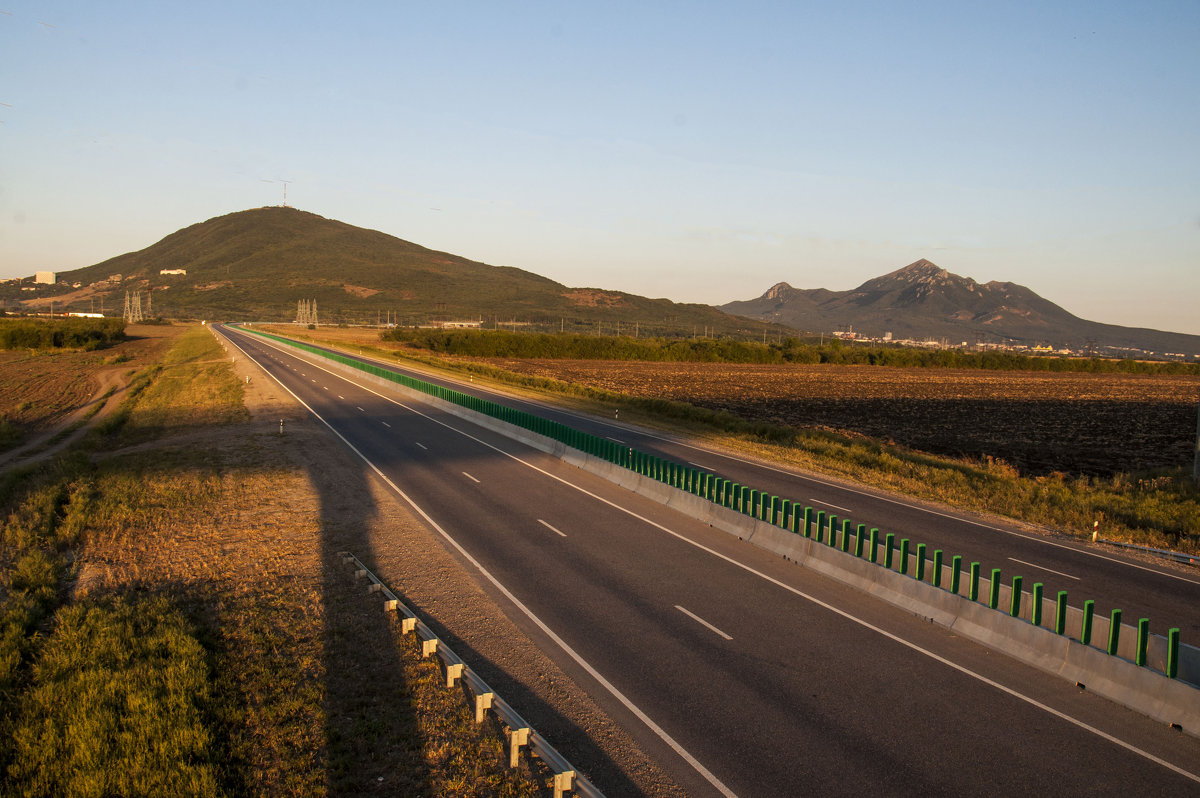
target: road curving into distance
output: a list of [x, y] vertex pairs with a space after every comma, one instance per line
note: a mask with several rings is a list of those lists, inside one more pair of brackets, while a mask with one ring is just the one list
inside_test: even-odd
[[1200, 746], [1191, 738], [738, 540], [541, 452], [409, 398], [364, 385], [322, 366], [317, 358], [228, 327], [221, 332], [311, 410], [421, 513], [522, 627], [694, 796], [873, 792], [947, 794], [1001, 790], [1090, 795], [1143, 791], [1180, 793], [1200, 789]]

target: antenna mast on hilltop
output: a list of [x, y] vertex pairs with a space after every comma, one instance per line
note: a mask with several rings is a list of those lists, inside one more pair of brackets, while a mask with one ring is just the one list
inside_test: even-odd
[[287, 189], [287, 185], [294, 181], [289, 180], [279, 179], [277, 181], [283, 184], [283, 196], [282, 207], [288, 207], [286, 195]]

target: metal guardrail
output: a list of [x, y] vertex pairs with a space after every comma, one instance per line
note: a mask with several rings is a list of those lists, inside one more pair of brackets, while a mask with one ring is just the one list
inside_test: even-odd
[[1093, 537], [1093, 541], [1146, 552], [1174, 560], [1181, 563], [1196, 565], [1200, 561], [1200, 557], [1180, 552], [1157, 548], [1097, 537]]
[[487, 710], [491, 710], [508, 729], [510, 767], [518, 767], [521, 749], [527, 746], [531, 754], [543, 761], [553, 774], [552, 784], [555, 798], [561, 798], [567, 791], [586, 798], [603, 798], [603, 793], [573, 767], [544, 737], [539, 734], [505, 701], [428, 627], [371, 571], [351, 552], [340, 552], [343, 563], [354, 566], [356, 578], [369, 579], [368, 593], [381, 593], [384, 599], [384, 612], [398, 612], [402, 634], [415, 633], [421, 642], [422, 658], [436, 653], [445, 666], [446, 688], [452, 688], [460, 678], [469, 688], [475, 699], [475, 721], [482, 724]]

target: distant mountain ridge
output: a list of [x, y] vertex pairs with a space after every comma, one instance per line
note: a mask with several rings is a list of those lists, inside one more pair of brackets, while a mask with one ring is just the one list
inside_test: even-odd
[[728, 313], [813, 331], [853, 331], [877, 339], [890, 332], [894, 339], [946, 339], [952, 344], [980, 342], [1032, 346], [1041, 344], [1080, 350], [1090, 346], [1115, 350], [1134, 349], [1158, 353], [1200, 354], [1200, 336], [1098, 323], [1079, 318], [1026, 287], [1008, 282], [978, 283], [972, 279], [952, 274], [924, 258], [893, 272], [870, 280], [851, 290], [797, 289], [784, 282], [774, 285], [756, 299], [730, 302], [719, 307]]
[[519, 268], [489, 265], [424, 247], [375, 230], [361, 228], [289, 207], [267, 207], [226, 214], [176, 231], [148, 247], [87, 267], [57, 274], [67, 285], [40, 287], [32, 297], [18, 286], [6, 286], [4, 300], [43, 309], [53, 300], [58, 310], [87, 310], [101, 302], [108, 313], [120, 313], [126, 292], [142, 291], [142, 306], [153, 303], [152, 313], [203, 318], [290, 321], [295, 317], [298, 300], [316, 300], [319, 319], [325, 322], [371, 323], [389, 318], [408, 324], [481, 319], [520, 323], [535, 319], [547, 323], [562, 321], [564, 329], [682, 335], [697, 329], [727, 334], [752, 325], [707, 305], [678, 303], [610, 290], [570, 287]]

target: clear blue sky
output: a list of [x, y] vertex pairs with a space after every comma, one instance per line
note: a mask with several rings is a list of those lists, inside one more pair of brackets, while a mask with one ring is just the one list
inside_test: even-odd
[[637, 2], [583, 3], [327, 2], [0, 2], [0, 248], [0, 278], [76, 268], [149, 245], [181, 227], [230, 212], [279, 202], [287, 178], [289, 205], [489, 263], [521, 267], [565, 283], [715, 304], [758, 296], [775, 282], [844, 290], [924, 256], [961, 276], [1021, 283], [1087, 319], [1200, 334], [1200, 2]]

